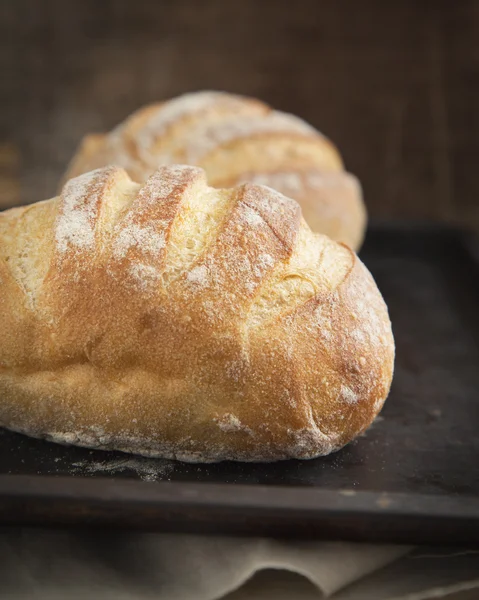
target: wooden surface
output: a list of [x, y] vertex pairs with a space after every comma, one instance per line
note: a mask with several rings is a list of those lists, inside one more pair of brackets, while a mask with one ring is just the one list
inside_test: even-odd
[[479, 178], [476, 173], [479, 156], [479, 3], [473, 0], [423, 2], [399, 0], [334, 0], [244, 0], [240, 2], [212, 0], [67, 0], [0, 0], [0, 53], [3, 66], [0, 159], [0, 203], [5, 204], [36, 201], [54, 195], [57, 181], [83, 133], [109, 129], [142, 104], [198, 89], [221, 89], [258, 96], [282, 110], [292, 111], [316, 125], [339, 145], [349, 169], [362, 179], [370, 215], [382, 218], [434, 218], [479, 225]]

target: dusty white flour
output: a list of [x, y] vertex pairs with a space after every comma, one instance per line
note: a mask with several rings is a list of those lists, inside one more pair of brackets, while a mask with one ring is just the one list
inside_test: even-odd
[[166, 460], [135, 457], [128, 456], [124, 458], [106, 458], [105, 460], [92, 462], [87, 460], [84, 460], [74, 463], [73, 466], [77, 472], [84, 474], [89, 474], [106, 473], [111, 474], [120, 473], [126, 471], [132, 471], [144, 481], [152, 482], [160, 480], [168, 479], [174, 468], [174, 462]]

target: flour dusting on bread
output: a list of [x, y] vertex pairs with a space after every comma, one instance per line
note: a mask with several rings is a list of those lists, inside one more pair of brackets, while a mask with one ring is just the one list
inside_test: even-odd
[[139, 289], [145, 291], [151, 290], [153, 288], [157, 287], [161, 279], [161, 273], [153, 266], [140, 263], [135, 263], [130, 266], [129, 272], [133, 279], [135, 286]]
[[228, 433], [235, 432], [240, 432], [242, 431], [247, 433], [250, 435], [254, 435], [250, 428], [243, 425], [238, 417], [231, 413], [226, 413], [218, 422], [218, 426], [222, 432]]
[[190, 93], [180, 96], [169, 102], [161, 104], [144, 123], [137, 138], [138, 145], [145, 150], [149, 148], [155, 140], [166, 133], [171, 126], [181, 120], [202, 112], [216, 108], [220, 108], [225, 105], [232, 111], [238, 108], [244, 102], [241, 98], [221, 92], [209, 91], [205, 91], [197, 93]]
[[135, 247], [140, 249], [144, 252], [156, 255], [165, 247], [165, 240], [164, 233], [156, 231], [153, 226], [140, 227], [133, 223], [121, 230], [115, 242], [113, 251], [115, 256], [119, 258], [125, 257], [127, 253], [131, 248]]
[[266, 115], [233, 117], [228, 121], [211, 124], [199, 125], [192, 131], [185, 145], [185, 155], [189, 164], [196, 164], [208, 153], [235, 140], [266, 134], [278, 134], [285, 133], [310, 136], [315, 136], [319, 133], [311, 126], [301, 119], [293, 115], [276, 111], [272, 111]]
[[199, 286], [203, 286], [207, 285], [208, 279], [208, 270], [205, 265], [201, 265], [190, 270], [187, 274], [187, 279], [189, 282]]
[[65, 253], [70, 247], [80, 249], [93, 248], [95, 241], [94, 224], [98, 209], [98, 202], [101, 189], [101, 178], [104, 170], [96, 170], [70, 180], [65, 185], [62, 193], [63, 209], [58, 219], [55, 235], [59, 253]]

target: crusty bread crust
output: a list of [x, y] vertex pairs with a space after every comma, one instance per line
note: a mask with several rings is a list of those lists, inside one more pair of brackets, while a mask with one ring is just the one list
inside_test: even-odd
[[[336, 241], [341, 241], [348, 244], [353, 250], [359, 248], [362, 244], [367, 223], [366, 211], [362, 201], [358, 201], [362, 196], [361, 186], [357, 178], [349, 173], [343, 172], [325, 172], [315, 169], [296, 171], [295, 170], [262, 173], [258, 172], [243, 174], [239, 183], [250, 182], [268, 186], [295, 200], [300, 204], [304, 218], [312, 230], [324, 234]], [[237, 179], [230, 180], [224, 179], [214, 184], [220, 187], [232, 187], [238, 183]]]
[[220, 191], [207, 186], [204, 172], [196, 167], [172, 166], [159, 169], [142, 185], [132, 182], [122, 167], [106, 167], [69, 181], [58, 198], [0, 213], [0, 425], [31, 435], [65, 443], [197, 462], [226, 460], [267, 461], [291, 458], [310, 458], [336, 451], [364, 430], [379, 412], [388, 393], [393, 373], [394, 345], [387, 308], [369, 272], [350, 249], [308, 229], [297, 203], [266, 187], [250, 184]]
[[108, 134], [88, 135], [84, 139], [71, 162], [64, 181], [85, 172], [111, 164], [123, 166], [134, 180], [142, 182], [160, 165], [183, 163], [199, 166], [206, 171], [210, 184], [216, 187], [230, 187], [244, 181], [258, 180], [299, 201], [307, 222], [313, 230], [345, 243], [357, 251], [362, 241], [366, 224], [366, 214], [360, 185], [356, 179], [344, 172], [339, 152], [331, 142], [314, 128], [299, 118], [273, 109], [258, 100], [225, 93], [205, 91], [183, 95], [166, 102], [150, 105], [139, 110]]

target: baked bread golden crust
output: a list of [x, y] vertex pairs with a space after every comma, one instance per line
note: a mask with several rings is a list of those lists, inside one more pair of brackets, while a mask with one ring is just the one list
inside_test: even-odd
[[275, 184], [271, 187], [299, 201], [310, 228], [345, 243], [357, 251], [363, 238], [366, 222], [366, 214], [359, 182], [344, 171], [340, 155], [334, 145], [314, 128], [296, 116], [273, 110], [267, 105], [257, 100], [220, 92], [200, 92], [184, 95], [166, 102], [154, 104], [139, 110], [107, 135], [93, 134], [85, 137], [69, 167], [66, 179], [109, 164], [122, 165], [134, 180], [142, 182], [160, 165], [183, 163], [199, 166], [206, 171], [210, 184], [216, 187], [227, 187], [258, 178]]
[[0, 213], [0, 426], [57, 442], [191, 461], [247, 460], [256, 461], [317, 457], [337, 450], [364, 430], [379, 412], [389, 391], [393, 370], [394, 344], [386, 306], [369, 272], [350, 249], [310, 230], [303, 219], [297, 203], [267, 187], [250, 184], [220, 191], [207, 186], [204, 171], [184, 165], [159, 168], [142, 186], [133, 182], [121, 167], [106, 167], [67, 181], [60, 197]]
[[311, 169], [300, 172], [296, 171], [286, 171], [262, 173], [257, 172], [243, 175], [240, 181], [223, 181], [222, 186], [231, 187], [240, 183], [249, 182], [270, 187], [289, 197], [293, 198], [300, 204], [303, 216], [312, 230], [324, 234], [336, 241], [342, 241], [354, 249], [360, 248], [363, 240], [367, 219], [364, 203], [356, 201], [361, 197], [361, 187], [357, 178], [353, 174], [342, 172], [325, 172]]

